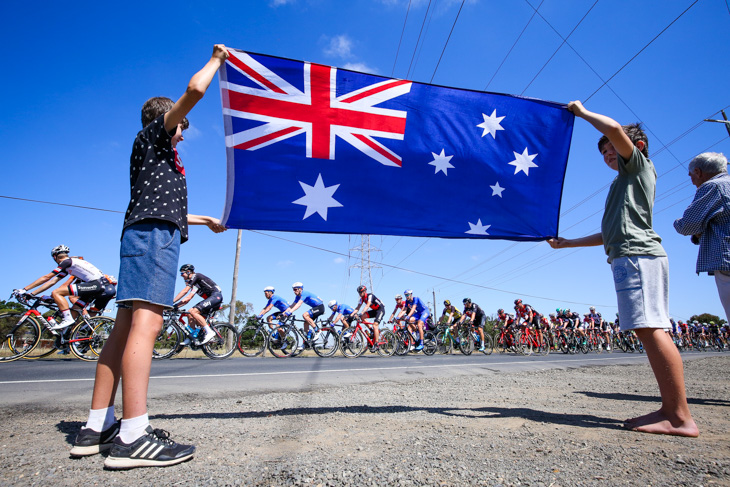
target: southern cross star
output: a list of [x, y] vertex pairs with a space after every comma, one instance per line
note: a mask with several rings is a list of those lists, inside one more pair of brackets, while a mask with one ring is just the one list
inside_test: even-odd
[[533, 167], [538, 167], [537, 164], [533, 163], [533, 160], [538, 154], [529, 155], [526, 147], [522, 154], [513, 151], [514, 157], [515, 155], [515, 160], [507, 164], [515, 165], [515, 173], [516, 175], [519, 171], [523, 171], [529, 177], [529, 169]]
[[469, 222], [468, 223], [471, 229], [464, 233], [470, 234], [481, 235], [489, 235], [487, 229], [492, 225], [482, 225], [480, 218], [476, 224]]
[[339, 186], [339, 184], [334, 185], [329, 187], [325, 187], [322, 178], [320, 173], [313, 187], [300, 181], [299, 183], [304, 191], [306, 195], [292, 202], [295, 204], [306, 206], [306, 210], [304, 215], [303, 220], [317, 212], [326, 222], [328, 208], [335, 207], [342, 207], [343, 205], [336, 201], [332, 196]]
[[432, 153], [434, 160], [428, 164], [436, 167], [434, 175], [441, 171], [448, 177], [447, 170], [455, 167], [449, 162], [454, 155], [448, 156], [445, 155], [445, 149], [442, 149], [441, 154]]
[[496, 131], [505, 129], [499, 124], [506, 116], [498, 117], [496, 115], [496, 108], [489, 117], [483, 113], [484, 122], [476, 126], [484, 129], [482, 136], [483, 138], [488, 133], [492, 135], [493, 139], [496, 139]]
[[489, 187], [492, 189], [492, 196], [497, 196], [502, 197], [502, 192], [506, 189], [502, 187], [500, 187], [499, 182], [496, 182], [495, 185]]

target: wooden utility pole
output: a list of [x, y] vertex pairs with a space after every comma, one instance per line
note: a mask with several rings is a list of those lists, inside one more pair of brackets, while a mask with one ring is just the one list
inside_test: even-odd
[[238, 230], [235, 255], [231, 299], [229, 311], [229, 324], [234, 325], [236, 306], [237, 283], [238, 279], [240, 254], [242, 234], [242, 230]]

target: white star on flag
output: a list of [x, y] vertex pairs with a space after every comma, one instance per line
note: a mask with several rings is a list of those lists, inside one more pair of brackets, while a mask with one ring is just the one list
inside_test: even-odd
[[469, 222], [468, 223], [471, 229], [464, 233], [470, 234], [481, 235], [489, 235], [486, 230], [492, 225], [482, 225], [480, 218], [476, 224]]
[[538, 167], [537, 164], [533, 163], [533, 160], [538, 154], [529, 155], [526, 147], [522, 154], [513, 151], [514, 157], [515, 155], [515, 160], [507, 164], [515, 165], [515, 173], [516, 175], [519, 171], [523, 171], [529, 177], [529, 169], [533, 167]]
[[505, 189], [506, 188], [500, 187], [499, 182], [496, 182], [495, 185], [489, 187], [492, 189], [492, 196], [498, 195], [501, 199], [502, 195], [502, 193]]
[[319, 174], [315, 185], [311, 186], [300, 181], [299, 182], [306, 195], [292, 202], [295, 204], [303, 205], [307, 207], [304, 215], [303, 220], [317, 212], [326, 222], [328, 208], [335, 207], [342, 207], [343, 205], [336, 201], [332, 196], [339, 186], [339, 184], [334, 185], [329, 187], [325, 187], [322, 178], [321, 174]]
[[484, 129], [482, 136], [483, 138], [488, 133], [492, 135], [493, 139], [496, 139], [496, 131], [505, 129], [499, 124], [506, 116], [498, 117], [496, 115], [496, 108], [489, 117], [488, 115], [481, 113], [484, 119], [483, 123], [477, 125], [477, 127]]
[[441, 154], [432, 153], [434, 160], [428, 164], [436, 167], [434, 175], [441, 171], [447, 176], [447, 170], [455, 167], [449, 162], [454, 155], [448, 156], [445, 155], [445, 149], [442, 149]]

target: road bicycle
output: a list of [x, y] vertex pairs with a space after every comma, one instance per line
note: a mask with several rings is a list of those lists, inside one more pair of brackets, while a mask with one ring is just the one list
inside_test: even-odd
[[494, 342], [493, 337], [483, 331], [484, 339], [484, 345], [482, 348], [481, 339], [477, 327], [472, 325], [472, 323], [467, 319], [464, 324], [459, 343], [460, 350], [466, 355], [470, 355], [475, 349], [480, 351], [486, 355], [492, 354], [494, 347]]
[[[293, 352], [292, 356], [298, 356], [306, 349], [311, 349], [320, 357], [331, 357], [336, 353], [339, 347], [339, 340], [340, 336], [336, 330], [326, 321], [321, 322], [317, 320], [314, 325], [309, 331], [313, 334], [311, 338], [306, 335], [303, 329], [295, 326], [297, 334], [298, 342], [304, 345], [304, 347], [297, 346], [297, 349]], [[297, 322], [305, 323], [303, 319], [295, 319], [292, 315], [291, 319], [292, 323]]]
[[[14, 361], [20, 358], [35, 359], [46, 357], [58, 350], [68, 347], [73, 356], [85, 361], [96, 361], [114, 325], [114, 320], [104, 316], [91, 317], [82, 312], [76, 320], [74, 324], [62, 330], [51, 330], [62, 317], [53, 300], [45, 296], [37, 296], [13, 293], [10, 299], [14, 298], [28, 310], [24, 312], [10, 312], [0, 315], [0, 332], [4, 338], [0, 351], [0, 362]], [[55, 311], [54, 315], [46, 317], [38, 310], [41, 306]]]
[[383, 329], [379, 331], [379, 338], [377, 343], [374, 341], [372, 329], [373, 322], [367, 321], [360, 316], [356, 316], [348, 328], [344, 329], [340, 337], [339, 344], [340, 350], [345, 357], [350, 358], [355, 358], [361, 356], [368, 347], [372, 351], [376, 351], [381, 356], [389, 357], [396, 353], [397, 339], [394, 333], [388, 329]]
[[499, 333], [495, 342], [495, 348], [501, 353], [512, 352], [519, 353], [516, 347], [517, 341], [517, 333], [513, 325], [506, 325], [499, 328], [498, 327]]
[[405, 355], [409, 353], [418, 353], [422, 351], [425, 355], [430, 356], [436, 353], [438, 346], [435, 333], [433, 331], [424, 329], [423, 349], [420, 351], [415, 350], [419, 340], [419, 336], [418, 332], [409, 330], [404, 318], [394, 320], [393, 333], [397, 340], [395, 354], [400, 355]]
[[239, 333], [237, 339], [237, 347], [240, 353], [247, 357], [256, 357], [265, 354], [269, 339], [269, 329], [266, 322], [263, 318], [258, 318], [254, 324], [249, 323], [242, 328]]
[[541, 355], [548, 355], [550, 351], [549, 343], [542, 330], [537, 330], [530, 326], [521, 326], [519, 330], [515, 331], [515, 347], [518, 352], [523, 355], [530, 355], [534, 353]]
[[[214, 322], [218, 312], [211, 313], [205, 320], [216, 334], [212, 340], [202, 346], [197, 344], [198, 335], [202, 333], [202, 329], [192, 326], [189, 312], [175, 308], [163, 310], [163, 325], [154, 345], [152, 359], [166, 359], [181, 354], [187, 347], [194, 352], [200, 351], [211, 359], [222, 359], [230, 357], [235, 352], [238, 334], [234, 326], [224, 322]], [[184, 344], [185, 338], [189, 339], [189, 344]]]

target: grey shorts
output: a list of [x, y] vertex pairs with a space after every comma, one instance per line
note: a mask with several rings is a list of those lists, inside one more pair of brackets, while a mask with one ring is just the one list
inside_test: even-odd
[[668, 257], [631, 256], [615, 258], [611, 263], [617, 297], [621, 331], [631, 330], [639, 328], [662, 328], [667, 329], [671, 328], [668, 307]]
[[157, 220], [145, 220], [129, 226], [124, 230], [120, 251], [120, 267], [117, 290], [117, 303], [122, 307], [128, 307], [132, 301], [143, 301], [172, 308], [180, 246], [180, 232], [177, 226], [168, 222]]

